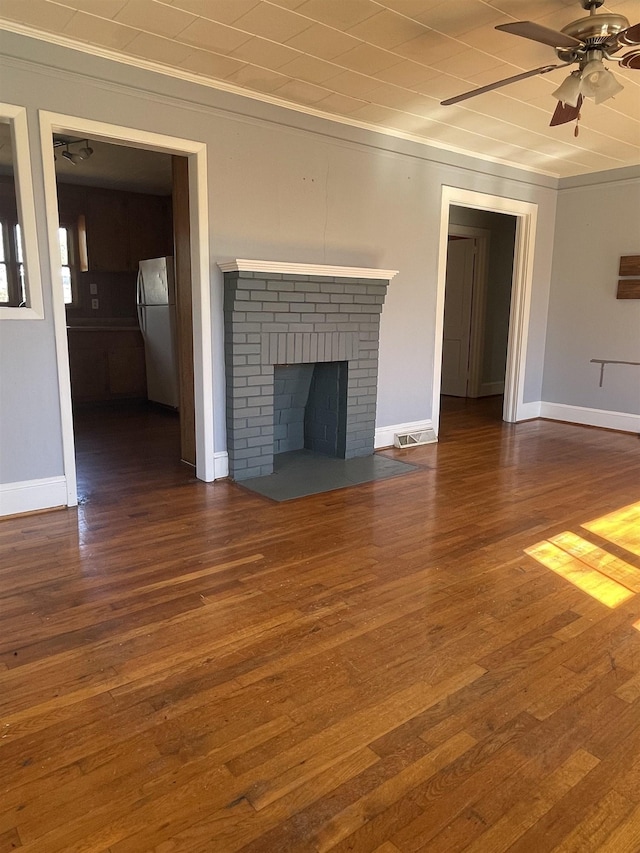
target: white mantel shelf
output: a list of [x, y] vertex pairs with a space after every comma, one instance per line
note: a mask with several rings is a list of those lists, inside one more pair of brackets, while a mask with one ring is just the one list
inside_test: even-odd
[[387, 270], [379, 269], [297, 263], [243, 259], [236, 259], [231, 261], [217, 264], [223, 272], [252, 272], [330, 277], [377, 279], [390, 281], [398, 272], [397, 270]]

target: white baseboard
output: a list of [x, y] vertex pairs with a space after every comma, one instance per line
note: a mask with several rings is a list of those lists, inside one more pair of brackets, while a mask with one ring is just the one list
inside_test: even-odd
[[50, 508], [67, 506], [68, 502], [66, 480], [64, 476], [0, 484], [0, 516], [6, 516]]
[[505, 385], [504, 381], [497, 381], [495, 382], [485, 382], [480, 384], [478, 393], [478, 397], [491, 396], [503, 394]]
[[539, 416], [544, 418], [634, 433], [640, 433], [640, 415], [596, 409], [556, 403], [541, 402]]
[[214, 453], [214, 480], [229, 477], [229, 463], [228, 452], [224, 451]]
[[538, 418], [541, 416], [541, 406], [545, 405], [539, 401], [534, 401], [536, 402], [523, 403], [518, 406], [517, 415], [517, 422]]
[[404, 423], [378, 428], [375, 429], [374, 444], [374, 448], [379, 449], [394, 446], [395, 433], [401, 433], [416, 432], [424, 430], [433, 429], [433, 422], [429, 419], [421, 421]]
[[[51, 508], [67, 506], [68, 500], [65, 476], [0, 484], [0, 517]], [[519, 420], [539, 417], [640, 434], [640, 415], [602, 410], [548, 402], [532, 402], [523, 404], [518, 411]], [[432, 420], [426, 420], [402, 423], [375, 429], [374, 448], [379, 449], [393, 446], [395, 434], [433, 429]], [[214, 455], [214, 479], [229, 477], [228, 452], [219, 452]]]

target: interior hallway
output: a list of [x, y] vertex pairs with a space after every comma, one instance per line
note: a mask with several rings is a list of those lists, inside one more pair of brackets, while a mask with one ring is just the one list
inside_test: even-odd
[[[637, 436], [542, 421], [503, 425], [485, 402], [456, 425], [450, 412], [439, 444], [385, 453], [421, 466], [408, 475], [276, 505], [229, 482], [199, 483], [180, 462], [160, 462], [153, 449], [177, 440], [140, 412], [134, 431], [96, 414], [92, 430], [103, 430], [107, 446], [122, 442], [115, 459], [87, 444], [77, 424], [82, 503], [78, 508], [4, 520], [0, 526], [0, 709], [0, 839], [5, 848], [52, 853], [79, 849], [115, 853], [154, 851], [354, 851], [388, 853], [415, 851], [636, 851], [640, 823], [640, 546], [629, 516], [582, 526], [640, 500], [640, 460]], [[569, 578], [544, 563], [561, 535]], [[577, 538], [583, 557], [601, 565], [595, 575], [568, 551]]]

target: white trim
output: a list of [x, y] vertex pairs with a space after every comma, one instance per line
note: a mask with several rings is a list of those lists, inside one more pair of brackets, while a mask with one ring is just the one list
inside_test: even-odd
[[540, 417], [549, 419], [633, 433], [640, 433], [640, 415], [631, 413], [617, 412], [557, 403], [541, 402], [540, 407]]
[[521, 419], [520, 409], [523, 404], [533, 273], [533, 265], [538, 205], [529, 203], [520, 203], [519, 212], [514, 208], [510, 212], [517, 215], [513, 267], [505, 381], [503, 417], [505, 421], [514, 423]]
[[64, 476], [0, 484], [0, 517], [45, 509], [65, 506], [67, 501], [67, 490]]
[[385, 448], [394, 446], [394, 438], [397, 433], [403, 433], [416, 432], [433, 429], [433, 425], [430, 419], [420, 421], [403, 423], [376, 428], [374, 438], [374, 448], [377, 449]]
[[[51, 276], [53, 282], [60, 273], [59, 245], [57, 240], [58, 210], [53, 151], [51, 140], [53, 132], [70, 133], [171, 154], [186, 155], [189, 160], [189, 173], [194, 351], [194, 373], [196, 448], [196, 477], [206, 481], [214, 480], [213, 377], [212, 354], [213, 350], [209, 269], [209, 238], [206, 163], [207, 149], [204, 143], [42, 110], [39, 114]], [[77, 503], [75, 453], [65, 308], [61, 286], [54, 286], [52, 296], [62, 426], [63, 456], [68, 506]]]
[[390, 280], [397, 274], [399, 270], [391, 270], [297, 263], [273, 261], [242, 259], [235, 259], [231, 261], [217, 264], [223, 273], [234, 271], [263, 272], [281, 274], [359, 278]]
[[215, 327], [212, 322], [208, 207], [207, 150], [205, 144], [191, 143], [199, 146], [189, 157], [188, 169], [193, 328], [194, 380], [194, 395], [196, 442], [196, 477], [208, 483], [215, 479], [214, 392], [213, 360]]
[[523, 397], [533, 271], [533, 263], [538, 204], [442, 185], [442, 195], [435, 324], [432, 418], [436, 435], [439, 429], [440, 409], [440, 398], [447, 250], [450, 210], [452, 205], [509, 214], [517, 217], [514, 264], [505, 383], [504, 420], [514, 422], [523, 419]]
[[215, 469], [214, 476], [215, 480], [229, 477], [229, 459], [227, 450], [215, 453], [214, 458], [214, 463]]
[[530, 420], [539, 418], [542, 404], [540, 401], [533, 401], [535, 402], [523, 403], [520, 409], [520, 421]]
[[0, 320], [38, 320], [44, 318], [42, 283], [38, 246], [31, 162], [26, 108], [3, 103], [0, 106], [0, 120], [9, 120], [12, 133], [12, 153], [14, 164], [14, 181], [18, 219], [21, 226], [23, 239], [23, 255], [26, 273], [27, 307], [0, 307]]
[[48, 245], [49, 272], [52, 290], [52, 307], [57, 368], [59, 401], [61, 421], [64, 478], [67, 493], [65, 503], [69, 506], [77, 506], [77, 484], [73, 420], [65, 304], [62, 285], [60, 245], [58, 237], [59, 220], [56, 179], [52, 141], [53, 128], [45, 119], [45, 114], [40, 112], [40, 139], [44, 178], [44, 192]]
[[[94, 44], [89, 44], [55, 33], [47, 32], [0, 17], [0, 29], [94, 56], [223, 92], [355, 128], [414, 143], [430, 148], [460, 155], [486, 163], [491, 163], [517, 171], [558, 179], [559, 173], [536, 166], [518, 163], [486, 153], [482, 153], [447, 143], [434, 137], [426, 137], [397, 129], [327, 112], [314, 107], [286, 100], [275, 95], [252, 90], [224, 81], [206, 77], [180, 68], [168, 66], [155, 61], [132, 56]], [[518, 148], [525, 154], [528, 149], [524, 146], [512, 143], [513, 148]], [[469, 131], [484, 140], [481, 134]], [[448, 122], [437, 122], [447, 127]], [[327, 94], [333, 93], [327, 88]]]

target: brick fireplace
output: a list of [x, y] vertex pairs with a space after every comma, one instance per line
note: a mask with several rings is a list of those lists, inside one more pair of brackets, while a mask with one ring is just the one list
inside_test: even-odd
[[230, 476], [237, 481], [272, 474], [276, 454], [302, 448], [344, 459], [373, 454], [374, 445], [380, 317], [388, 284], [397, 271], [242, 260], [219, 265], [224, 272], [224, 294], [227, 438]]

